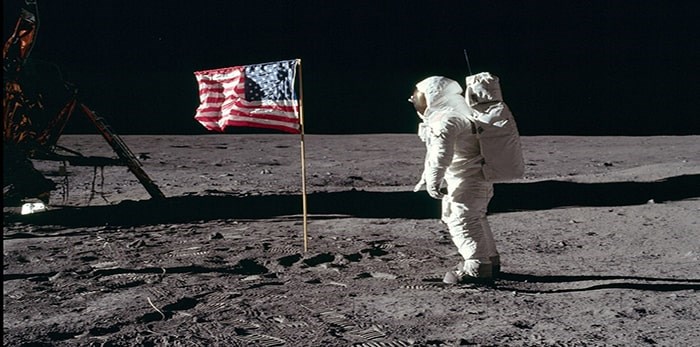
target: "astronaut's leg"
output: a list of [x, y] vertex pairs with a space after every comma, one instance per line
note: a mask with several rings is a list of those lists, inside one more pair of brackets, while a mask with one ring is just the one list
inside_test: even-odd
[[475, 208], [481, 208], [478, 212], [486, 246], [488, 257], [492, 265], [492, 272], [494, 277], [496, 277], [500, 271], [500, 255], [497, 249], [495, 240], [487, 218], [487, 208], [490, 201], [493, 196], [493, 184], [486, 182], [482, 182], [478, 183], [474, 183], [470, 189], [473, 193], [474, 199], [478, 200], [471, 203]]
[[444, 281], [448, 283], [464, 282], [476, 279], [484, 279], [491, 280], [493, 276], [493, 267], [492, 260], [499, 261], [494, 239], [489, 226], [486, 216], [488, 204], [493, 195], [493, 184], [483, 181], [460, 180], [454, 185], [455, 189], [443, 199], [443, 220], [447, 225], [454, 243], [465, 262], [454, 272], [446, 274]]
[[[447, 204], [444, 209], [450, 214], [443, 214], [443, 220], [447, 225], [452, 239], [458, 251], [464, 260], [463, 265], [458, 269], [454, 275], [458, 277], [457, 282], [461, 282], [464, 278], [487, 279], [492, 278], [492, 274], [491, 263], [489, 259], [489, 248], [488, 237], [484, 232], [482, 224], [482, 208], [478, 205], [484, 203], [477, 198], [477, 204], [468, 205], [464, 203], [446, 200], [442, 203]], [[446, 276], [445, 281], [449, 283], [454, 280], [449, 280], [449, 272]]]

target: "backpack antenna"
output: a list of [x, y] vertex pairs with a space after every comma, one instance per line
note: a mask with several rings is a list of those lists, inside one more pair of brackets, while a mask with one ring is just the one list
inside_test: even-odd
[[468, 69], [469, 75], [472, 75], [472, 72], [469, 59], [468, 56], [467, 51], [468, 50], [464, 49], [464, 54], [466, 62]]

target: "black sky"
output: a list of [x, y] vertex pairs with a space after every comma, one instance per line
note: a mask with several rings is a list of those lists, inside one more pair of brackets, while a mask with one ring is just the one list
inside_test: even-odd
[[[488, 71], [500, 76], [504, 97], [517, 118], [522, 135], [671, 135], [700, 134], [699, 109], [700, 13], [695, 1], [354, 1], [259, 1], [39, 0], [40, 31], [31, 57], [48, 80], [60, 77], [80, 87], [81, 101], [105, 117], [119, 134], [203, 134], [207, 132], [192, 118], [199, 101], [193, 71], [298, 58], [302, 59], [306, 133], [410, 133], [416, 130], [416, 116], [406, 100], [416, 82], [431, 75], [444, 75], [462, 82], [468, 71], [463, 52], [468, 50], [472, 72]], [[23, 0], [4, 0], [4, 40], [9, 36]], [[83, 131], [77, 119], [68, 131]]]

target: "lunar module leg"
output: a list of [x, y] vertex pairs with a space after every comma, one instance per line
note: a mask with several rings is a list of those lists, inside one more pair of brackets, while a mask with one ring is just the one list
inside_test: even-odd
[[104, 119], [98, 116], [86, 106], [80, 103], [80, 107], [89, 119], [96, 127], [101, 134], [129, 169], [137, 178], [153, 199], [165, 199], [164, 195], [154, 182], [148, 176], [137, 159], [118, 135], [113, 132]]

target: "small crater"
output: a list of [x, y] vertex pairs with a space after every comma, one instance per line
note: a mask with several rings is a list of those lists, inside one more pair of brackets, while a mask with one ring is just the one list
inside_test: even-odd
[[170, 319], [173, 315], [172, 312], [164, 312], [162, 316], [159, 312], [152, 312], [144, 315], [136, 320], [140, 323], [147, 323], [164, 320]]
[[268, 272], [268, 269], [264, 266], [252, 259], [241, 259], [238, 264], [234, 267], [233, 272], [237, 274], [248, 275], [264, 274]]
[[94, 327], [89, 330], [90, 335], [95, 336], [103, 336], [105, 335], [114, 333], [119, 332], [120, 328], [118, 325], [111, 325], [113, 326], [103, 327]]
[[379, 248], [367, 248], [369, 249], [364, 249], [359, 252], [364, 253], [366, 253], [372, 256], [382, 256], [387, 254], [389, 253], [384, 250]]
[[316, 266], [323, 263], [329, 263], [334, 261], [335, 260], [335, 256], [329, 253], [322, 253], [317, 255], [303, 261], [304, 264], [310, 267]]
[[347, 260], [351, 262], [358, 262], [362, 259], [362, 255], [358, 253], [354, 253], [352, 254], [344, 255], [343, 257]]
[[62, 341], [74, 338], [75, 336], [79, 335], [79, 333], [65, 332], [49, 332], [48, 335], [49, 338], [54, 341]]
[[369, 273], [367, 272], [363, 272], [358, 274], [355, 276], [355, 279], [359, 279], [370, 278], [373, 276]]
[[518, 328], [523, 329], [532, 329], [534, 326], [536, 324], [525, 320], [519, 320], [514, 322], [513, 321], [512, 325]]
[[303, 257], [299, 254], [295, 254], [283, 257], [282, 257], [277, 260], [279, 264], [286, 267], [290, 267], [291, 266], [300, 260]]
[[186, 297], [185, 297], [172, 304], [167, 305], [162, 309], [168, 311], [173, 311], [186, 310], [194, 308], [198, 303], [197, 299]]

